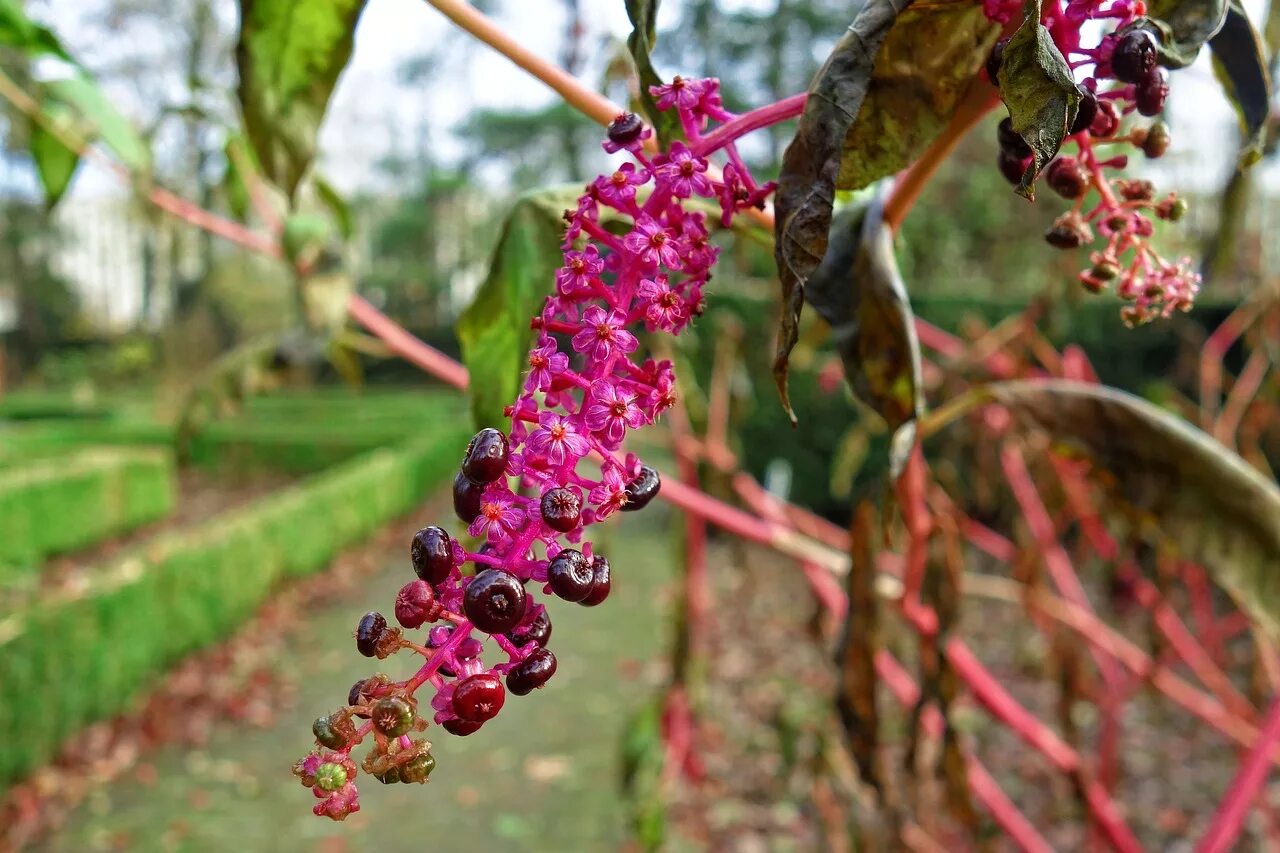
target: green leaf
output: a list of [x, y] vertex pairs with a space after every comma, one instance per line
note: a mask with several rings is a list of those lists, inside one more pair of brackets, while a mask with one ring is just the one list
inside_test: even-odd
[[309, 256], [313, 257], [325, 247], [332, 234], [332, 227], [326, 217], [317, 214], [299, 213], [291, 215], [285, 219], [282, 230], [281, 243], [287, 258], [295, 263]]
[[661, 111], [657, 109], [655, 98], [650, 93], [650, 87], [663, 84], [652, 63], [651, 53], [656, 43], [657, 33], [656, 22], [659, 0], [626, 0], [626, 10], [633, 28], [627, 42], [628, 48], [634, 61], [639, 80], [640, 100], [647, 117], [663, 147], [679, 132], [678, 118], [674, 110]]
[[32, 21], [26, 14], [20, 0], [0, 0], [0, 46], [16, 48], [30, 56], [50, 55], [59, 57], [67, 61], [72, 61], [56, 36], [48, 29]]
[[[68, 188], [81, 158], [41, 125], [33, 121], [30, 130], [29, 144], [32, 157], [44, 191], [46, 206], [50, 209], [56, 206]], [[56, 102], [44, 104], [43, 111], [48, 120], [59, 125], [74, 126], [74, 116], [69, 108]]]
[[776, 195], [775, 255], [782, 291], [783, 310], [775, 350], [774, 374], [784, 407], [795, 423], [787, 389], [787, 371], [790, 352], [797, 342], [806, 284], [826, 253], [835, 191], [844, 151], [843, 143], [867, 96], [876, 55], [898, 17], [912, 0], [868, 0], [813, 80], [795, 137], [785, 152]]
[[998, 76], [1001, 96], [1009, 110], [1013, 128], [1032, 149], [1033, 159], [1024, 174], [1017, 192], [1030, 200], [1034, 200], [1034, 184], [1039, 173], [1056, 155], [1075, 116], [1081, 97], [1066, 61], [1054, 43], [1048, 30], [1040, 22], [1040, 0], [1026, 0], [1024, 21], [1005, 48]]
[[49, 81], [43, 84], [44, 99], [66, 106], [76, 114], [82, 138], [98, 140], [110, 148], [117, 160], [135, 176], [142, 176], [150, 173], [152, 160], [150, 148], [134, 126], [113, 106], [95, 80], [82, 70], [70, 77]]
[[[892, 435], [915, 421], [923, 409], [920, 351], [914, 328], [914, 318], [894, 254], [892, 232], [884, 225], [882, 194], [869, 204], [842, 214], [832, 227], [826, 256], [810, 278], [805, 299], [831, 327], [846, 379], [858, 398], [884, 419]], [[900, 454], [910, 446], [910, 432], [902, 433], [907, 440], [894, 440], [892, 467], [895, 473], [905, 459]]]
[[334, 87], [352, 52], [355, 26], [368, 0], [240, 0], [241, 26], [237, 47], [238, 91], [246, 130], [267, 178], [292, 196], [315, 157], [318, 132]]
[[1277, 485], [1228, 449], [1189, 423], [1139, 398], [1111, 388], [1061, 380], [996, 383], [985, 388], [982, 396], [1009, 409], [1021, 422], [1042, 429], [1067, 447], [1085, 452], [1106, 474], [1113, 494], [1127, 506], [1147, 516], [1184, 558], [1199, 562], [1257, 623], [1275, 637], [1280, 635], [1280, 490]]
[[560, 247], [564, 231], [563, 210], [576, 208], [577, 188], [532, 191], [519, 198], [504, 224], [486, 276], [471, 304], [457, 320], [456, 331], [461, 344], [463, 360], [470, 373], [471, 408], [477, 427], [500, 425], [504, 408], [518, 395], [532, 333], [529, 322], [553, 287], [555, 271], [564, 262]]
[[[1196, 58], [1201, 48], [1222, 26], [1227, 13], [1228, 0], [1154, 0], [1146, 5], [1150, 21], [1159, 35], [1161, 63], [1169, 67], [1181, 68], [1191, 64]], [[1144, 26], [1143, 18], [1129, 26]]]
[[634, 714], [623, 729], [621, 751], [622, 787], [636, 839], [644, 850], [658, 850], [662, 848], [666, 832], [666, 807], [663, 799], [661, 782], [666, 752], [661, 730], [663, 702], [660, 698], [649, 703]]
[[1261, 158], [1271, 98], [1271, 87], [1264, 50], [1259, 35], [1252, 25], [1239, 0], [1231, 0], [1223, 25], [1209, 41], [1214, 60], [1214, 69], [1227, 97], [1238, 112], [1245, 143], [1241, 157], [1241, 166], [1249, 166]]
[[234, 217], [242, 222], [248, 218], [251, 207], [251, 198], [247, 178], [242, 172], [240, 163], [249, 164], [254, 168], [258, 168], [256, 157], [246, 138], [239, 134], [229, 135], [224, 147], [226, 167], [222, 183], [224, 197]]
[[336, 189], [322, 177], [317, 175], [311, 180], [318, 199], [329, 211], [333, 217], [339, 232], [344, 239], [350, 239], [354, 230], [354, 222], [350, 208], [346, 201]]
[[912, 7], [900, 14], [879, 51], [865, 101], [844, 140], [844, 152], [837, 188], [857, 190], [912, 163], [947, 125], [960, 100], [974, 80], [999, 35], [1000, 26], [988, 20], [980, 3], [969, 0], [943, 0], [933, 3]]

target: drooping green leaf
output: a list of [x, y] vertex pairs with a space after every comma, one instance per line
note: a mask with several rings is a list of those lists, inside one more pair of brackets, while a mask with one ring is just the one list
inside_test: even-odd
[[345, 240], [352, 236], [354, 228], [354, 222], [350, 208], [346, 201], [336, 189], [326, 180], [318, 175], [313, 177], [313, 185], [318, 199], [328, 210], [333, 217], [339, 232]]
[[[1221, 28], [1227, 12], [1228, 0], [1155, 0], [1147, 4], [1148, 15], [1155, 29], [1162, 36], [1159, 40], [1161, 63], [1171, 68], [1181, 68], [1191, 64], [1197, 56], [1202, 46]], [[1132, 26], [1143, 26], [1144, 22], [1140, 19]]]
[[945, 127], [983, 64], [1001, 29], [987, 18], [980, 3], [969, 0], [944, 0], [909, 8], [898, 17], [877, 56], [866, 98], [844, 141], [844, 154], [837, 188], [845, 190], [861, 189], [913, 162]]
[[996, 383], [983, 389], [982, 396], [1007, 408], [1020, 421], [1046, 431], [1059, 443], [1087, 454], [1106, 475], [1112, 493], [1127, 507], [1143, 514], [1184, 558], [1198, 561], [1256, 622], [1274, 637], [1280, 634], [1280, 490], [1277, 485], [1224, 446], [1183, 420], [1139, 398], [1109, 387], [1059, 380]]
[[529, 323], [553, 288], [555, 270], [564, 262], [560, 248], [564, 227], [563, 210], [575, 208], [578, 188], [533, 191], [522, 196], [504, 223], [487, 275], [470, 305], [458, 319], [456, 327], [464, 361], [470, 373], [471, 410], [477, 426], [494, 426], [501, 423], [503, 408], [516, 398], [533, 334]]
[[15, 48], [33, 57], [44, 55], [56, 56], [68, 61], [72, 61], [57, 37], [48, 29], [34, 22], [27, 16], [20, 0], [0, 0], [0, 46]]
[[633, 28], [627, 42], [628, 47], [636, 67], [640, 92], [640, 100], [648, 119], [663, 146], [679, 131], [678, 118], [673, 110], [658, 111], [654, 97], [650, 93], [650, 87], [659, 85], [663, 82], [652, 63], [651, 53], [656, 43], [657, 32], [656, 23], [659, 0], [626, 0], [627, 13]]
[[775, 349], [774, 376], [787, 414], [795, 421], [787, 390], [787, 367], [790, 353], [797, 340], [806, 284], [826, 253], [836, 184], [841, 168], [844, 141], [866, 98], [877, 53], [895, 21], [912, 0], [868, 0], [811, 83], [808, 99], [795, 136], [785, 152], [776, 195], [775, 254], [782, 291], [783, 310]]
[[150, 172], [152, 159], [149, 145], [134, 126], [113, 105], [94, 79], [85, 72], [79, 71], [71, 76], [46, 82], [43, 86], [44, 100], [62, 104], [76, 115], [80, 134], [84, 138], [97, 140], [108, 147], [119, 162], [135, 176], [144, 176]]
[[1066, 61], [1054, 43], [1048, 29], [1040, 23], [1040, 0], [1026, 0], [1024, 20], [1005, 48], [998, 77], [1001, 96], [1009, 110], [1013, 128], [1033, 150], [1032, 161], [1024, 173], [1017, 192], [1030, 200], [1034, 200], [1034, 184], [1039, 173], [1056, 155], [1075, 116], [1081, 97]]
[[248, 218], [251, 207], [251, 198], [247, 177], [243, 172], [242, 165], [246, 167], [258, 168], [255, 154], [245, 137], [240, 134], [231, 134], [224, 145], [226, 167], [222, 183], [223, 194], [227, 204], [236, 219], [243, 221]]
[[352, 52], [355, 26], [368, 0], [240, 0], [241, 24], [237, 47], [238, 91], [246, 130], [267, 178], [292, 197], [315, 157], [318, 132], [334, 87]]
[[[68, 188], [79, 164], [80, 156], [62, 143], [57, 137], [38, 122], [32, 122], [29, 139], [30, 150], [44, 193], [46, 206], [51, 209], [56, 206]], [[44, 105], [43, 110], [46, 119], [58, 126], [74, 126], [74, 116], [71, 110], [63, 104], [52, 102]]]
[[[894, 254], [892, 233], [884, 224], [882, 194], [869, 204], [840, 215], [832, 227], [827, 253], [807, 283], [806, 300], [830, 326], [847, 380], [858, 398], [885, 420], [891, 434], [913, 423], [923, 409], [920, 350], [914, 327], [914, 318]], [[895, 455], [910, 447], [910, 440], [891, 442]], [[892, 462], [895, 473], [905, 459], [896, 455]]]
[[1242, 152], [1242, 166], [1252, 165], [1261, 157], [1271, 98], [1271, 87], [1264, 50], [1259, 35], [1252, 25], [1239, 0], [1231, 0], [1223, 25], [1209, 41], [1214, 60], [1215, 72], [1227, 96], [1237, 111], [1245, 141]]

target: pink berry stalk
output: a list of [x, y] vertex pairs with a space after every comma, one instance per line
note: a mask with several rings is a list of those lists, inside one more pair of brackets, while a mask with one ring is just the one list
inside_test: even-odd
[[[630, 158], [588, 185], [573, 210], [565, 211], [564, 264], [556, 273], [554, 291], [530, 325], [537, 332], [521, 394], [507, 409], [508, 430], [483, 429], [470, 444], [454, 486], [455, 508], [474, 544], [456, 541], [438, 526], [419, 531], [410, 550], [417, 577], [396, 598], [396, 628], [376, 613], [365, 616], [357, 636], [360, 652], [381, 659], [405, 648], [425, 658], [416, 674], [400, 683], [378, 675], [354, 685], [345, 707], [315, 722], [320, 750], [300, 761], [294, 771], [322, 800], [314, 812], [339, 820], [359, 808], [352, 749], [372, 738], [374, 742], [360, 769], [382, 781], [423, 781], [434, 763], [427, 741], [411, 736], [429, 727], [416, 691], [430, 684], [430, 720], [456, 735], [470, 735], [500, 711], [511, 694], [522, 696], [546, 684], [558, 665], [547, 645], [551, 634], [550, 597], [593, 607], [605, 601], [612, 586], [612, 566], [588, 538], [587, 528], [617, 512], [643, 508], [662, 488], [656, 472], [621, 449], [629, 433], [655, 423], [678, 400], [671, 362], [641, 357], [637, 329], [678, 335], [702, 311], [703, 293], [719, 251], [709, 239], [706, 207], [717, 207], [726, 226], [740, 211], [762, 207], [774, 184], [757, 184], [735, 150], [734, 141], [745, 132], [794, 116], [804, 101], [795, 98], [737, 117], [723, 109], [715, 79], [677, 79], [652, 91], [662, 109], [676, 109], [686, 136], [667, 151], [648, 157], [644, 146], [652, 134], [635, 115], [621, 114], [610, 125], [605, 150]], [[722, 150], [728, 161], [717, 175], [706, 156]], [[426, 629], [422, 644], [404, 638], [404, 630]]]

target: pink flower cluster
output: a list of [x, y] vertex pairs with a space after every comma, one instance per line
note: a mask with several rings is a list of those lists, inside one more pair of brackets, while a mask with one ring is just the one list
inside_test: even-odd
[[[1159, 199], [1149, 181], [1112, 179], [1106, 171], [1127, 168], [1130, 157], [1123, 153], [1100, 153], [1103, 146], [1127, 145], [1142, 151], [1149, 159], [1162, 156], [1169, 143], [1168, 127], [1158, 119], [1145, 127], [1124, 121], [1135, 114], [1154, 118], [1162, 112], [1168, 92], [1168, 73], [1158, 66], [1158, 34], [1141, 28], [1139, 19], [1147, 13], [1143, 0], [1058, 0], [1044, 5], [1043, 22], [1082, 86], [1081, 112], [1067, 142], [1078, 150], [1073, 157], [1065, 153], [1046, 170], [1051, 187], [1075, 202], [1045, 237], [1062, 249], [1091, 244], [1100, 236], [1103, 244], [1090, 253], [1091, 266], [1080, 273], [1080, 282], [1093, 293], [1114, 285], [1116, 294], [1128, 302], [1120, 315], [1131, 326], [1190, 309], [1199, 290], [1200, 277], [1186, 256], [1175, 262], [1164, 259], [1151, 244], [1155, 219], [1178, 221], [1186, 211], [1186, 203], [1171, 193]], [[984, 0], [984, 9], [990, 19], [1005, 24], [1022, 12], [1021, 0]], [[1092, 47], [1084, 47], [1085, 34], [1101, 33]]]
[[[294, 769], [324, 800], [314, 812], [338, 819], [358, 809], [350, 751], [372, 733], [375, 745], [362, 767], [381, 780], [406, 781], [401, 764], [428, 754], [429, 744], [413, 741], [407, 733], [426, 729], [414, 692], [430, 683], [432, 720], [453, 734], [470, 735], [503, 706], [508, 691], [520, 696], [542, 685], [555, 670], [555, 659], [546, 648], [551, 619], [534, 591], [589, 605], [603, 602], [612, 582], [608, 563], [584, 537], [585, 528], [621, 510], [640, 508], [658, 492], [657, 474], [632, 455], [618, 455], [628, 433], [653, 423], [677, 401], [671, 362], [640, 358], [636, 327], [677, 335], [702, 311], [703, 291], [718, 254], [708, 235], [708, 209], [726, 223], [743, 208], [761, 205], [774, 185], [757, 186], [735, 150], [731, 132], [704, 137], [708, 124], [734, 118], [721, 107], [717, 81], [677, 79], [652, 91], [662, 109], [676, 108], [687, 140], [651, 157], [644, 150], [651, 133], [633, 114], [622, 114], [610, 125], [606, 152], [625, 152], [631, 159], [589, 184], [573, 210], [565, 212], [564, 264], [555, 275], [555, 290], [531, 324], [537, 335], [521, 394], [507, 410], [511, 423], [507, 434], [484, 430], [471, 445], [454, 489], [455, 506], [477, 544], [468, 548], [438, 528], [424, 528], [415, 540], [414, 562], [419, 578], [400, 591], [395, 615], [408, 630], [434, 622], [422, 646], [409, 640], [378, 613], [367, 614], [356, 636], [361, 653], [382, 658], [406, 647], [426, 658], [414, 677], [400, 683], [379, 675], [353, 686], [348, 706], [316, 722], [317, 741], [331, 751], [313, 753]], [[718, 177], [706, 155], [724, 149], [729, 163]], [[328, 774], [328, 787], [315, 781], [322, 766]], [[502, 659], [489, 664], [481, 659], [492, 651]]]

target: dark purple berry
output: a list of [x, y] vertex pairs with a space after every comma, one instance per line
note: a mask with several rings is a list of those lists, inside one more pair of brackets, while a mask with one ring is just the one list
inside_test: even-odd
[[593, 570], [582, 553], [575, 549], [564, 549], [558, 553], [548, 566], [548, 582], [556, 595], [567, 601], [580, 602], [590, 594], [592, 588]]
[[395, 604], [395, 617], [404, 628], [415, 629], [427, 622], [433, 622], [439, 617], [442, 607], [437, 600], [431, 586], [426, 581], [419, 579], [406, 584], [398, 593]]
[[505, 475], [508, 459], [508, 445], [506, 437], [502, 432], [492, 428], [484, 428], [470, 441], [462, 466], [462, 473], [472, 481], [483, 484], [495, 481]]
[[581, 516], [581, 499], [567, 488], [558, 487], [550, 489], [542, 495], [540, 506], [542, 518], [547, 525], [557, 531], [566, 533], [577, 527]]
[[442, 723], [442, 727], [448, 732], [457, 736], [467, 736], [476, 732], [482, 727], [482, 723], [455, 718], [447, 720]]
[[1084, 167], [1077, 159], [1070, 157], [1060, 157], [1053, 162], [1046, 171], [1046, 178], [1050, 187], [1061, 196], [1068, 199], [1076, 199], [1084, 195], [1089, 186], [1089, 178], [1088, 173]]
[[625, 146], [635, 142], [640, 136], [645, 128], [643, 122], [636, 113], [624, 112], [617, 115], [607, 127], [607, 136], [609, 140], [618, 145]]
[[347, 704], [351, 706], [360, 705], [364, 700], [363, 691], [369, 679], [362, 679], [355, 682], [350, 689], [347, 698]]
[[1005, 37], [998, 40], [994, 45], [986, 61], [985, 66], [986, 73], [989, 80], [993, 86], [999, 86], [998, 73], [1002, 64], [1004, 52], [1010, 40], [1010, 37]]
[[999, 153], [997, 163], [1001, 175], [1012, 184], [1020, 184], [1026, 165], [1026, 159], [1018, 157], [1002, 149]]
[[1119, 38], [1111, 57], [1112, 72], [1116, 79], [1126, 83], [1136, 84], [1145, 80], [1156, 66], [1157, 54], [1157, 45], [1154, 37], [1149, 31], [1140, 28], [1131, 30]]
[[556, 672], [557, 662], [553, 653], [544, 648], [539, 648], [507, 674], [506, 681], [507, 689], [514, 695], [523, 696], [544, 685]]
[[[443, 582], [447, 579], [455, 564], [452, 539], [445, 530], [437, 526], [430, 526], [417, 531], [411, 543], [411, 558], [414, 570], [419, 578], [434, 586]], [[479, 511], [479, 490], [477, 490], [477, 502], [476, 515]], [[455, 481], [455, 503], [457, 498], [457, 485]]]
[[517, 645], [522, 646], [530, 642], [535, 642], [540, 646], [545, 646], [549, 640], [552, 630], [552, 625], [546, 608], [540, 606], [537, 614], [529, 623], [518, 626], [508, 633], [508, 637]]
[[997, 130], [997, 140], [1001, 151], [1009, 153], [1021, 162], [1032, 155], [1032, 150], [1023, 137], [1013, 130], [1011, 118], [1006, 117], [999, 124]]
[[392, 696], [378, 700], [374, 705], [371, 712], [371, 717], [374, 727], [384, 735], [391, 737], [397, 737], [410, 731], [414, 723], [415, 715], [413, 708], [403, 697]]
[[1114, 104], [1110, 100], [1098, 101], [1097, 113], [1090, 127], [1091, 135], [1100, 139], [1112, 136], [1118, 128], [1120, 123], [1119, 115]]
[[1135, 101], [1139, 114], [1146, 116], [1155, 116], [1163, 111], [1166, 99], [1169, 91], [1168, 80], [1168, 72], [1162, 68], [1155, 68], [1152, 73], [1136, 86]]
[[377, 653], [378, 643], [387, 629], [387, 623], [385, 617], [380, 613], [372, 611], [364, 615], [358, 625], [356, 636], [357, 649], [364, 657], [374, 657]]
[[491, 673], [483, 672], [472, 676], [458, 683], [454, 690], [452, 701], [453, 711], [460, 719], [481, 724], [497, 715], [505, 702], [505, 690], [499, 677]]
[[639, 474], [625, 488], [627, 501], [621, 508], [623, 512], [643, 510], [659, 492], [661, 485], [660, 476], [656, 470], [648, 466], [641, 466]]
[[1069, 134], [1074, 135], [1082, 132], [1090, 128], [1098, 112], [1098, 100], [1095, 94], [1087, 89], [1081, 89], [1081, 98], [1075, 118], [1069, 130]]
[[460, 471], [456, 476], [453, 485], [453, 503], [456, 515], [465, 523], [469, 524], [480, 514], [484, 485], [474, 482]]
[[593, 559], [591, 564], [592, 574], [592, 585], [589, 593], [580, 603], [585, 606], [595, 606], [605, 601], [611, 590], [611, 576], [610, 565], [605, 557], [597, 555]]
[[1085, 242], [1080, 231], [1061, 224], [1056, 224], [1045, 233], [1045, 239], [1050, 245], [1064, 250], [1079, 248]]
[[481, 572], [470, 581], [465, 590], [463, 606], [465, 615], [479, 629], [490, 634], [504, 633], [515, 627], [523, 618], [527, 601], [525, 590], [520, 581], [511, 573], [501, 569], [489, 568]]

